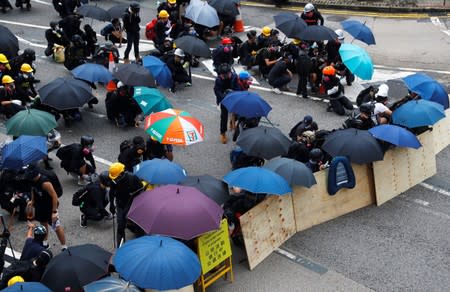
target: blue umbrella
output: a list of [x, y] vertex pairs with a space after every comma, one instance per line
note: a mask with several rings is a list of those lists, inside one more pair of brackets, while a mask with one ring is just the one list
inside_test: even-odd
[[380, 140], [385, 141], [397, 146], [402, 147], [407, 147], [417, 149], [422, 146], [417, 138], [413, 133], [406, 129], [402, 127], [394, 125], [379, 125], [368, 130], [374, 137]]
[[145, 289], [167, 290], [182, 288], [195, 282], [200, 275], [201, 269], [198, 256], [182, 243], [172, 238], [161, 236], [144, 236], [127, 242], [117, 250], [113, 260], [114, 265], [117, 271], [125, 280], [133, 282], [138, 286]]
[[166, 88], [168, 88], [172, 87], [173, 80], [172, 79], [172, 74], [170, 70], [167, 65], [158, 58], [153, 56], [145, 56], [143, 59], [143, 66], [153, 75], [157, 82], [157, 83]]
[[443, 106], [437, 103], [426, 100], [420, 99], [422, 100], [413, 100], [408, 102], [401, 106], [393, 112], [392, 117], [393, 124], [404, 126], [410, 128], [425, 126], [429, 126], [434, 124], [441, 119], [445, 117], [445, 114]]
[[365, 50], [355, 45], [351, 44], [341, 44], [339, 51], [339, 53], [344, 64], [348, 67], [351, 72], [359, 77], [364, 80], [369, 80], [372, 78], [374, 70], [372, 61], [370, 57]]
[[40, 282], [19, 282], [15, 284], [0, 291], [7, 292], [51, 292], [51, 290]]
[[186, 171], [179, 165], [166, 159], [162, 159], [154, 158], [156, 159], [149, 160], [142, 162], [134, 167], [134, 174], [140, 178], [152, 184], [177, 184], [185, 179], [186, 175]]
[[114, 78], [107, 68], [101, 65], [89, 63], [87, 63], [78, 66], [71, 71], [74, 77], [80, 79], [94, 83], [95, 82], [101, 82], [106, 84], [107, 83]]
[[2, 167], [7, 168], [14, 169], [18, 169], [33, 162], [37, 161], [43, 158], [47, 155], [47, 143], [46, 137], [38, 136], [30, 136], [22, 135], [17, 139], [10, 143], [5, 146], [2, 151]]
[[414, 92], [420, 95], [423, 99], [433, 101], [438, 103], [442, 105], [445, 109], [449, 108], [449, 98], [447, 93], [444, 87], [439, 83], [435, 80], [429, 76], [423, 73], [416, 73], [405, 77], [404, 76], [403, 80], [410, 91]]
[[374, 44], [376, 43], [372, 32], [365, 24], [360, 22], [356, 20], [347, 20], [340, 23], [345, 31], [346, 31], [356, 39], [360, 40], [369, 45]]
[[90, 283], [83, 287], [85, 292], [96, 292], [100, 291], [115, 292], [138, 292], [142, 291], [139, 288], [128, 281], [110, 276]]
[[280, 175], [268, 169], [257, 167], [245, 167], [232, 171], [225, 175], [223, 179], [229, 186], [233, 186], [241, 188], [250, 192], [257, 193], [263, 193], [281, 195], [292, 192], [292, 190], [289, 185], [287, 181]]
[[228, 110], [228, 111], [247, 118], [260, 117], [268, 115], [272, 108], [261, 96], [256, 93], [245, 91], [234, 91], [234, 92], [227, 94], [223, 100], [222, 99], [222, 103]]
[[147, 115], [153, 112], [157, 112], [165, 110], [169, 108], [174, 108], [171, 104], [161, 92], [157, 88], [141, 87], [134, 87], [134, 93], [133, 97], [136, 101], [142, 110], [144, 115]]

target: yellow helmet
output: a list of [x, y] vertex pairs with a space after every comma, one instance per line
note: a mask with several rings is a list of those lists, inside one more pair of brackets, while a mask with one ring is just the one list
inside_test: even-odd
[[265, 25], [262, 29], [262, 34], [267, 37], [270, 36], [271, 32], [272, 31], [270, 27], [266, 26]]
[[175, 0], [168, 0], [168, 3], [172, 4], [176, 4], [178, 2]]
[[9, 84], [15, 82], [15, 81], [12, 77], [8, 75], [4, 75], [2, 78], [2, 84]]
[[7, 58], [4, 54], [0, 54], [0, 63], [6, 64], [10, 63], [9, 62]]
[[159, 18], [167, 18], [169, 17], [169, 13], [165, 10], [161, 10], [159, 13]]
[[14, 285], [15, 284], [19, 282], [25, 282], [25, 280], [20, 276], [16, 276], [12, 277], [7, 283], [8, 288], [9, 287]]
[[113, 180], [120, 176], [125, 170], [125, 165], [119, 162], [118, 162], [111, 164], [111, 165], [109, 169], [109, 178], [113, 179]]
[[293, 39], [293, 41], [292, 41], [294, 45], [299, 45], [301, 42], [301, 40], [297, 39]]
[[21, 66], [20, 70], [23, 72], [28, 73], [29, 73], [33, 72], [33, 68], [28, 64], [27, 63], [23, 63]]

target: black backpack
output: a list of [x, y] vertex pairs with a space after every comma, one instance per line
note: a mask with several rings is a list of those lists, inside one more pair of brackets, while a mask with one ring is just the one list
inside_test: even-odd
[[83, 187], [74, 193], [72, 199], [72, 205], [75, 206], [80, 206], [85, 200], [86, 195], [88, 192], [88, 191], [87, 187]]
[[48, 178], [50, 182], [51, 182], [54, 189], [57, 194], [58, 198], [62, 196], [63, 194], [63, 188], [56, 173], [51, 170], [41, 169], [38, 171], [43, 175]]
[[123, 155], [126, 150], [131, 148], [133, 145], [132, 141], [129, 139], [122, 141], [119, 146], [119, 151], [118, 160], [119, 162], [124, 164], [125, 163], [125, 159], [124, 159]]

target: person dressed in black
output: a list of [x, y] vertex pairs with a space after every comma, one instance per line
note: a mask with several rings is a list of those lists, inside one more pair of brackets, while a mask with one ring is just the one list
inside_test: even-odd
[[185, 59], [185, 53], [180, 48], [176, 48], [173, 54], [168, 55], [166, 59], [167, 59], [166, 63], [172, 74], [173, 85], [170, 89], [171, 92], [176, 92], [176, 83], [183, 83], [185, 87], [191, 87], [191, 78], [188, 73], [184, 67], [185, 62], [184, 57]]
[[97, 38], [96, 33], [93, 29], [89, 24], [85, 24], [87, 25], [84, 25], [84, 33], [83, 37], [86, 42], [87, 50], [89, 55], [94, 55], [96, 50], [97, 44]]
[[119, 162], [125, 165], [125, 170], [133, 173], [133, 167], [145, 160], [146, 145], [144, 139], [140, 136], [135, 136], [132, 140], [131, 146], [125, 149], [119, 154], [118, 159]]
[[55, 45], [66, 46], [69, 44], [69, 40], [67, 39], [65, 34], [61, 28], [59, 28], [59, 26], [58, 21], [51, 21], [50, 24], [50, 28], [45, 31], [45, 37], [47, 41], [47, 47], [44, 52], [46, 56], [49, 56], [53, 55]]
[[246, 33], [248, 38], [240, 47], [239, 54], [239, 63], [247, 67], [248, 71], [249, 70], [254, 66], [256, 65], [256, 57], [258, 49], [258, 47], [256, 41], [256, 30], [252, 30]]
[[81, 6], [81, 1], [79, 0], [61, 0], [62, 4], [61, 14], [60, 12], [61, 17], [65, 17], [71, 15], [73, 15], [75, 11], [75, 7], [76, 8]]
[[354, 128], [362, 130], [367, 130], [379, 124], [379, 119], [374, 113], [374, 109], [375, 107], [373, 103], [369, 102], [368, 103], [364, 103], [360, 105], [358, 109], [353, 111], [349, 118], [344, 121], [343, 126], [345, 128]]
[[31, 7], [31, 3], [30, 2], [32, 1], [28, 0], [16, 0], [15, 6], [18, 8], [22, 9], [21, 10], [25, 8], [28, 10], [26, 11], [30, 11]]
[[323, 160], [323, 154], [321, 149], [317, 148], [312, 148], [309, 154], [309, 159], [307, 163], [306, 164], [307, 167], [310, 168], [313, 173], [321, 170], [325, 169], [325, 166], [322, 160]]
[[27, 238], [25, 242], [24, 246], [22, 250], [20, 260], [29, 260], [38, 256], [41, 252], [41, 251], [45, 250], [48, 246], [44, 246], [44, 241], [47, 235], [47, 231], [45, 227], [41, 225], [36, 225], [32, 223], [28, 223]]
[[[34, 50], [29, 48], [28, 48], [23, 51], [24, 52], [12, 60], [11, 61], [11, 66], [13, 73], [15, 76], [21, 72], [22, 65], [25, 64], [29, 64], [32, 69], [32, 73], [36, 73], [34, 62], [36, 59], [36, 54]], [[35, 84], [36, 83], [40, 81], [34, 80]]]
[[305, 21], [308, 26], [313, 25], [324, 25], [324, 19], [321, 14], [314, 6], [312, 3], [307, 3], [304, 8], [304, 10], [301, 15], [301, 18]]
[[121, 82], [119, 82], [115, 91], [107, 95], [105, 102], [107, 113], [108, 119], [115, 121], [115, 122], [118, 127], [135, 126], [136, 122], [135, 121], [136, 116], [141, 112], [141, 110], [133, 98], [134, 89], [130, 86], [125, 85]]
[[225, 63], [231, 65], [234, 63], [233, 54], [233, 42], [231, 38], [223, 38], [220, 45], [216, 48], [214, 49], [212, 53], [213, 65], [216, 71], [220, 65]]
[[288, 65], [291, 63], [292, 57], [286, 54], [282, 58], [276, 62], [270, 70], [268, 77], [268, 81], [272, 88], [275, 93], [280, 94], [282, 90], [289, 91], [287, 85], [291, 81], [293, 76], [292, 72], [288, 69]]
[[269, 46], [260, 50], [257, 55], [257, 62], [259, 66], [259, 70], [261, 75], [263, 76], [261, 77], [265, 79], [267, 78], [269, 73], [272, 68], [277, 62], [277, 61], [281, 60], [280, 49], [275, 43], [270, 43]]
[[119, 47], [121, 47], [123, 43], [127, 43], [127, 41], [123, 36], [123, 27], [120, 21], [120, 19], [116, 18], [115, 18], [111, 20], [111, 23], [107, 24], [101, 31], [101, 35], [104, 36], [106, 41], [110, 40], [113, 44], [118, 43], [119, 43]]
[[124, 53], [124, 62], [129, 64], [129, 54], [133, 45], [134, 48], [134, 53], [136, 61], [140, 60], [139, 51], [139, 44], [140, 36], [139, 34], [140, 28], [139, 24], [141, 20], [139, 15], [140, 7], [139, 3], [133, 2], [125, 12], [122, 17], [123, 24], [127, 35], [127, 45], [126, 49]]
[[62, 30], [68, 40], [71, 40], [74, 35], [83, 35], [83, 31], [81, 29], [82, 16], [78, 15], [69, 15], [60, 20], [59, 22], [59, 26]]
[[0, 5], [2, 13], [6, 13], [7, 9], [12, 10], [13, 8], [13, 7], [9, 1], [10, 0], [0, 0]]
[[163, 2], [158, 6], [157, 11], [158, 13], [163, 10], [167, 11], [169, 15], [169, 20], [171, 24], [172, 28], [170, 32], [170, 37], [175, 38], [178, 36], [182, 29], [182, 22], [180, 10], [180, 6], [177, 2], [176, 0], [168, 0], [165, 2]]
[[18, 98], [15, 85], [15, 81], [11, 76], [7, 75], [3, 75], [2, 80], [2, 86], [0, 86], [0, 113], [3, 113], [8, 119], [14, 115], [18, 112], [25, 109], [22, 105], [22, 102]]
[[298, 56], [296, 59], [296, 70], [298, 75], [297, 96], [301, 96], [300, 95], [304, 98], [308, 98], [307, 89], [307, 84], [309, 76], [312, 70], [312, 66], [313, 66], [311, 58], [308, 55], [304, 50], [299, 50]]
[[339, 115], [345, 115], [345, 109], [349, 110], [353, 110], [353, 105], [349, 99], [344, 95], [344, 90], [343, 86], [340, 82], [340, 79], [336, 75], [336, 71], [333, 66], [328, 66], [323, 69], [323, 84], [325, 88], [330, 101], [330, 104], [327, 110], [329, 111], [333, 111]]
[[310, 115], [307, 115], [291, 129], [289, 133], [289, 137], [293, 140], [297, 140], [297, 137], [302, 136], [302, 134], [306, 131], [312, 131], [314, 132], [318, 130], [318, 126], [317, 124]]
[[89, 54], [89, 50], [88, 50], [86, 42], [82, 38], [81, 36], [76, 34], [72, 37], [70, 45], [65, 50], [65, 56], [64, 65], [69, 71], [80, 65], [86, 63], [86, 59]]
[[94, 62], [97, 64], [105, 66], [107, 68], [109, 68], [109, 57], [110, 53], [112, 53], [115, 65], [116, 64], [118, 64], [119, 60], [119, 52], [117, 48], [112, 42], [108, 40], [108, 41], [105, 42], [96, 47], [93, 57]]
[[20, 69], [20, 73], [16, 76], [15, 80], [17, 96], [21, 101], [25, 104], [29, 103], [33, 101], [37, 94], [34, 85], [35, 80], [32, 67], [28, 63], [23, 63]]
[[151, 137], [149, 137], [146, 143], [146, 146], [145, 159], [150, 160], [155, 158], [162, 159], [167, 159], [171, 161], [173, 161], [173, 146], [169, 144], [162, 144], [158, 141], [154, 139]]
[[306, 131], [301, 134], [301, 136], [297, 136], [297, 139], [291, 144], [285, 157], [297, 160], [298, 161], [305, 163], [307, 162], [309, 158], [309, 154], [310, 150], [314, 148], [315, 144], [314, 145], [315, 139], [315, 135], [313, 131]]

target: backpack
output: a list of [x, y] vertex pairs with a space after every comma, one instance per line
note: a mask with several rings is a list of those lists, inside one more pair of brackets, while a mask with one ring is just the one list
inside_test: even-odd
[[113, 26], [110, 22], [110, 24], [108, 24], [101, 29], [100, 34], [103, 36], [107, 36], [107, 33], [108, 35], [110, 31], [113, 30]]
[[83, 187], [74, 193], [72, 199], [72, 205], [75, 206], [79, 206], [84, 202], [86, 194], [88, 193], [87, 187]]
[[156, 38], [156, 34], [155, 27], [158, 20], [159, 19], [155, 18], [146, 24], [145, 35], [148, 40], [152, 40], [152, 41]]
[[48, 178], [50, 182], [51, 182], [54, 189], [57, 194], [58, 198], [60, 198], [63, 194], [63, 188], [61, 184], [57, 175], [53, 171], [44, 169], [40, 169], [39, 172], [40, 173]]
[[133, 145], [132, 141], [128, 139], [122, 141], [119, 146], [119, 150], [118, 161], [121, 163], [125, 164], [125, 160], [123, 156], [124, 152], [128, 149], [130, 149]]

